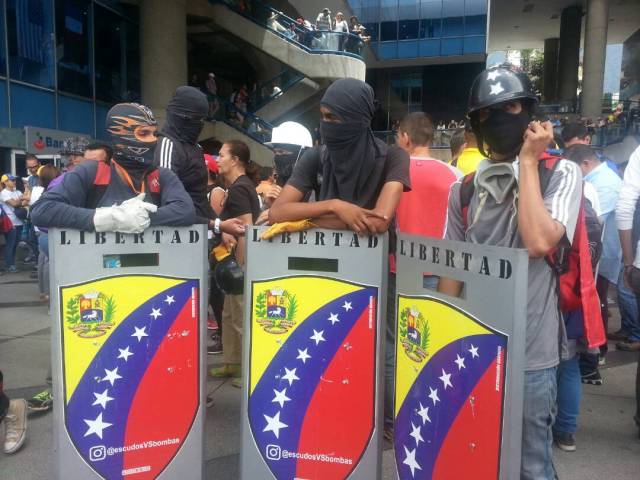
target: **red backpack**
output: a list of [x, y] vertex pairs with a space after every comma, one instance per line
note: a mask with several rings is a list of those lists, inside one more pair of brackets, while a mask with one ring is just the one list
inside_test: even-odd
[[[96, 176], [94, 177], [93, 186], [89, 193], [86, 208], [96, 208], [105, 193], [110, 182], [111, 174], [111, 166], [104, 162], [97, 162]], [[146, 191], [148, 191], [153, 204], [161, 206], [161, 190], [159, 170], [156, 168], [145, 176]]]
[[[582, 196], [572, 243], [570, 246], [560, 245], [547, 255], [546, 260], [558, 277], [559, 307], [562, 313], [582, 309], [584, 334], [589, 348], [594, 348], [605, 343], [606, 341], [600, 306], [600, 302], [596, 289], [593, 269], [601, 250], [602, 227], [598, 230], [594, 228], [588, 229], [586, 225], [594, 225], [592, 218], [596, 219], [595, 224], [600, 225], [595, 212]], [[544, 152], [540, 160], [538, 169], [541, 189], [543, 195], [561, 158]], [[475, 188], [474, 180], [475, 171], [463, 177], [460, 192], [462, 215], [466, 232], [468, 210]], [[593, 237], [590, 241], [590, 232]]]

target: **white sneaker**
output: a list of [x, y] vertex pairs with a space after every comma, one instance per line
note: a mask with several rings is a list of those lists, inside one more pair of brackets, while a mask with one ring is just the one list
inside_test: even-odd
[[5, 454], [12, 454], [19, 450], [26, 438], [27, 416], [27, 403], [25, 399], [15, 399], [10, 401], [8, 412], [4, 419], [6, 434], [5, 432], [4, 451]]

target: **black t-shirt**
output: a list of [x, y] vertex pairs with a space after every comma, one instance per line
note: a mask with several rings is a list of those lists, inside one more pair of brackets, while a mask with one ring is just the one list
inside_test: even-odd
[[[287, 183], [306, 195], [312, 191], [316, 192], [316, 199], [320, 201], [330, 199], [318, 197], [320, 191], [319, 186], [322, 182], [321, 149], [327, 148], [322, 146], [307, 150], [295, 165], [292, 175]], [[403, 186], [405, 191], [411, 190], [410, 175], [410, 166], [409, 155], [402, 149], [394, 145], [387, 147], [387, 151], [386, 158], [384, 162], [384, 171], [377, 189], [376, 199], [385, 183], [393, 181], [399, 181]], [[375, 207], [375, 200], [373, 205], [365, 205], [365, 207], [370, 209]]]
[[252, 216], [252, 221], [255, 222], [260, 214], [260, 209], [259, 200], [253, 182], [245, 175], [241, 175], [235, 181], [227, 190], [227, 197], [222, 211], [220, 217], [223, 220], [234, 218], [250, 213]]

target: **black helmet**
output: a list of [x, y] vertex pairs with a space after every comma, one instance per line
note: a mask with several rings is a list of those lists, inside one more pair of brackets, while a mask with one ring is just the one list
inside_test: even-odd
[[469, 99], [469, 117], [478, 110], [510, 100], [523, 99], [528, 100], [536, 104], [539, 100], [532, 88], [531, 82], [525, 72], [516, 72], [510, 64], [503, 64], [485, 70], [476, 77], [471, 87]]
[[213, 278], [219, 289], [223, 291], [226, 294], [238, 295], [243, 293], [244, 289], [244, 272], [233, 256], [229, 255], [216, 264], [213, 271]]

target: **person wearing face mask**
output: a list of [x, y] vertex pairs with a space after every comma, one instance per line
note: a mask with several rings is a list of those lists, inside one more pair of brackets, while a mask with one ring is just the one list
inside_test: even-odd
[[[379, 234], [388, 230], [403, 191], [410, 191], [409, 155], [397, 146], [388, 146], [373, 135], [370, 125], [374, 112], [374, 97], [372, 88], [364, 82], [350, 78], [336, 80], [326, 91], [320, 103], [321, 116], [320, 133], [325, 145], [307, 149], [294, 166], [291, 177], [269, 211], [270, 224], [309, 219], [322, 228], [349, 229], [359, 234]], [[317, 202], [309, 203], [303, 200], [311, 193], [315, 193]]]
[[[514, 71], [508, 64], [484, 70], [476, 77], [471, 88], [469, 103], [469, 118], [479, 149], [486, 158], [478, 166], [476, 173], [453, 184], [449, 198], [445, 239], [474, 243], [527, 249], [529, 253], [523, 419], [521, 480], [551, 480], [556, 477], [552, 461], [552, 426], [554, 422], [557, 384], [556, 371], [561, 355], [566, 352], [566, 333], [560, 316], [556, 274], [544, 257], [563, 242], [570, 244], [574, 235], [582, 194], [581, 172], [573, 162], [562, 159], [556, 165], [545, 188], [542, 192], [538, 163], [553, 138], [553, 128], [550, 122], [531, 122], [537, 100], [527, 75]], [[438, 290], [452, 296], [460, 296], [461, 284], [455, 280], [441, 278]], [[462, 184], [472, 180], [474, 186], [467, 208], [463, 209]]]
[[155, 165], [172, 170], [178, 177], [191, 198], [196, 210], [197, 219], [196, 223], [207, 224], [215, 234], [219, 234], [223, 231], [232, 235], [238, 235], [244, 233], [244, 226], [239, 224], [235, 219], [222, 223], [211, 207], [208, 197], [207, 185], [208, 175], [203, 149], [197, 142], [199, 136], [204, 126], [204, 121], [208, 114], [209, 104], [206, 95], [196, 88], [189, 86], [179, 86], [176, 91], [166, 110], [167, 114], [166, 122], [158, 135], [158, 146], [155, 151]]
[[31, 216], [34, 224], [39, 227], [74, 228], [87, 231], [116, 231], [126, 233], [139, 233], [150, 225], [186, 226], [195, 223], [195, 210], [192, 202], [177, 176], [170, 169], [154, 167], [154, 152], [157, 141], [156, 135], [157, 123], [151, 111], [145, 106], [133, 103], [116, 104], [107, 114], [106, 127], [111, 136], [114, 154], [110, 163], [86, 161], [67, 172], [61, 182], [43, 194], [39, 200], [32, 205]]

